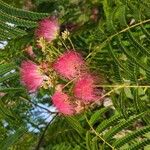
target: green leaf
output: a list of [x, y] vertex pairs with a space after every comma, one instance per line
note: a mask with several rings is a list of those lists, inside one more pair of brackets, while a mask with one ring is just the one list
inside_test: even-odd
[[119, 148], [125, 144], [129, 142], [131, 142], [131, 140], [134, 140], [136, 138], [140, 137], [140, 136], [145, 134], [146, 133], [150, 132], [150, 126], [145, 126], [147, 127], [144, 127], [138, 130], [128, 134], [122, 138], [114, 142], [113, 145], [115, 148]]
[[106, 108], [103, 108], [95, 112], [91, 117], [89, 121], [90, 124], [93, 125], [99, 120], [99, 117], [100, 119], [102, 115], [109, 110], [109, 107], [104, 107]]
[[17, 130], [16, 130], [14, 134], [10, 135], [5, 139], [4, 139], [2, 143], [0, 143], [0, 146], [1, 150], [6, 150], [12, 146], [21, 138], [22, 138], [22, 137], [27, 131], [25, 128], [21, 127]]
[[80, 134], [81, 134], [85, 133], [85, 129], [81, 126], [80, 122], [74, 117], [65, 117], [65, 118], [67, 121], [73, 128], [74, 129]]

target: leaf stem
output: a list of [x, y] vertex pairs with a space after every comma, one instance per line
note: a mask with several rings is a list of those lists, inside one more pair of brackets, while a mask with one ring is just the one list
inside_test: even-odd
[[125, 32], [131, 29], [132, 28], [133, 28], [142, 24], [150, 22], [150, 19], [149, 19], [142, 21], [130, 26], [128, 26], [124, 29], [110, 36], [105, 40], [102, 42], [100, 46], [96, 46], [98, 47], [92, 52], [88, 54], [86, 58], [84, 59], [87, 60], [93, 53], [94, 52], [96, 52], [98, 48], [98, 50], [100, 50], [104, 47], [107, 42], [108, 42], [113, 38], [121, 33]]
[[100, 134], [96, 132], [96, 131], [91, 125], [85, 113], [85, 118], [88, 124], [97, 137], [98, 137], [105, 143], [113, 150], [115, 150], [115, 148], [110, 144], [102, 137], [101, 136]]
[[100, 98], [93, 102], [94, 104], [97, 100], [98, 101], [106, 97], [107, 96], [108, 96], [115, 91], [122, 88], [130, 88], [128, 87], [133, 88], [150, 88], [150, 86], [146, 85], [140, 85], [142, 86], [138, 85], [128, 85], [125, 84], [121, 85], [99, 85], [96, 87], [111, 87], [115, 88], [111, 90], [105, 94], [100, 97]]
[[119, 87], [126, 88], [150, 88], [150, 85], [128, 85], [122, 84], [124, 85], [96, 85], [96, 87], [109, 87], [112, 88], [110, 87], [115, 88]]
[[125, 84], [121, 85], [120, 85], [108, 92], [100, 97], [100, 98], [93, 102], [93, 104], [98, 101], [106, 97], [107, 96], [108, 96], [116, 90], [123, 88]]
[[61, 38], [59, 38], [62, 43], [66, 49], [67, 51], [68, 49], [68, 48]]
[[73, 49], [74, 51], [75, 49], [75, 48], [70, 38], [68, 36], [68, 39]]

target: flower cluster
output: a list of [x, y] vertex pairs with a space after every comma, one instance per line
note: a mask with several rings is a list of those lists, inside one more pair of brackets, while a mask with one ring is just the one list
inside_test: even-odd
[[[29, 92], [34, 92], [38, 90], [38, 88], [39, 88], [43, 85], [43, 81], [44, 81], [46, 76], [42, 73], [48, 68], [48, 64], [42, 63], [39, 65], [37, 65], [31, 61], [30, 61], [26, 60], [28, 61], [23, 61], [21, 64], [20, 74], [21, 76], [21, 83], [26, 87]], [[36, 39], [38, 39], [43, 38], [46, 42], [51, 43], [56, 37], [59, 31], [59, 25], [57, 19], [53, 17], [49, 18], [46, 18], [40, 21], [36, 30], [35, 29], [35, 33]], [[28, 46], [25, 50], [25, 51], [30, 57], [31, 58], [35, 58], [36, 55], [34, 54], [32, 46]]]
[[[92, 102], [99, 100], [101, 96], [101, 91], [96, 88], [96, 84], [98, 81], [96, 77], [90, 73], [89, 72], [89, 71], [83, 58], [80, 53], [79, 53], [74, 50], [69, 50], [61, 55], [59, 58], [57, 58], [53, 65], [54, 70], [62, 77], [63, 77], [69, 80], [73, 83], [72, 96], [68, 96], [68, 95], [61, 92], [61, 94], [56, 91], [52, 97], [54, 104], [59, 111], [60, 112], [66, 115], [70, 115], [75, 114], [81, 112], [84, 108], [84, 106], [89, 104]], [[66, 107], [68, 107], [68, 110], [66, 114], [63, 110], [63, 109], [66, 110]], [[61, 102], [63, 105], [60, 105]], [[61, 91], [63, 89], [62, 87]], [[64, 105], [65, 102], [66, 105]]]
[[[42, 62], [38, 65], [32, 61], [28, 60], [21, 63], [20, 73], [21, 77], [21, 83], [26, 87], [29, 92], [36, 92], [41, 86], [45, 87], [45, 80], [49, 81], [54, 74], [54, 72], [57, 77], [55, 82], [55, 86], [57, 83], [56, 90], [54, 93], [51, 98], [54, 105], [61, 114], [66, 115], [73, 115], [79, 113], [87, 106], [91, 103], [96, 101], [100, 99], [101, 95], [102, 92], [97, 89], [96, 87], [97, 81], [98, 83], [97, 77], [92, 74], [89, 70], [84, 59], [80, 53], [73, 49], [70, 49], [58, 55], [51, 62], [47, 62], [47, 61]], [[43, 38], [47, 43], [51, 43], [56, 37], [57, 34], [59, 30], [59, 26], [57, 20], [53, 18], [47, 18], [45, 19], [40, 21], [38, 27], [35, 31], [36, 39], [38, 39]], [[26, 51], [29, 54], [30, 58], [35, 58], [36, 55], [34, 54], [31, 46], [30, 45]], [[66, 85], [62, 85], [57, 79], [59, 78], [58, 77], [62, 79], [66, 82], [67, 81]], [[65, 90], [65, 87], [68, 86], [69, 85], [69, 90]], [[69, 83], [73, 86], [71, 86], [67, 83]], [[49, 83], [52, 84], [51, 80]]]

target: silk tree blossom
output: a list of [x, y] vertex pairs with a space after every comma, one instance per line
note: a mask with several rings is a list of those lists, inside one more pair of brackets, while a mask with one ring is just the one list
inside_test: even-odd
[[56, 91], [52, 97], [52, 101], [54, 105], [61, 114], [66, 115], [73, 115], [75, 113], [75, 109], [73, 104], [71, 102], [69, 96], [61, 91]]
[[93, 76], [90, 74], [85, 74], [81, 76], [75, 83], [73, 91], [76, 98], [80, 99], [82, 102], [87, 103], [92, 102], [97, 100], [101, 97], [101, 93], [102, 91], [96, 88], [96, 80], [95, 76]]
[[59, 25], [57, 19], [51, 18], [46, 18], [42, 20], [41, 20], [38, 25], [37, 29], [35, 31], [35, 35], [38, 39], [43, 38], [48, 42], [50, 42], [55, 39], [58, 33], [59, 29]]
[[85, 67], [85, 63], [80, 53], [76, 52], [72, 50], [70, 50], [64, 53], [54, 62], [53, 67], [56, 72], [62, 76], [70, 80], [80, 75], [83, 70]]
[[33, 62], [28, 60], [29, 61], [23, 61], [21, 65], [20, 71], [21, 79], [21, 83], [26, 87], [29, 92], [35, 92], [40, 86], [41, 88], [44, 78], [44, 77], [40, 72], [39, 66], [34, 63]]

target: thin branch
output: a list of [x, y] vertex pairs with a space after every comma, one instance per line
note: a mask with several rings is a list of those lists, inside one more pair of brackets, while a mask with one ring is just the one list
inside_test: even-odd
[[57, 114], [57, 112], [53, 112], [48, 109], [37, 104], [30, 100], [23, 97], [19, 97], [22, 99], [27, 101], [33, 105], [34, 105], [44, 110], [45, 110], [49, 113], [53, 114]]
[[70, 84], [77, 79], [77, 78], [78, 77], [74, 78], [68, 82], [63, 86], [63, 89], [69, 85]]
[[35, 149], [35, 150], [39, 150], [42, 142], [44, 138], [46, 132], [49, 126], [58, 115], [58, 113], [57, 113], [46, 126], [44, 131], [43, 132], [41, 136]]

